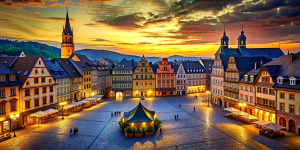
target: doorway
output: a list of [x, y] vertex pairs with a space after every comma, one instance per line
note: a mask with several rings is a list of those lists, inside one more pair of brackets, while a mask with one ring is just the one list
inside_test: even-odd
[[289, 121], [289, 132], [294, 132], [295, 134], [295, 121], [291, 119]]
[[116, 98], [123, 98], [123, 93], [121, 92], [117, 92], [116, 94]]
[[222, 101], [223, 100], [219, 99], [219, 106], [222, 107]]

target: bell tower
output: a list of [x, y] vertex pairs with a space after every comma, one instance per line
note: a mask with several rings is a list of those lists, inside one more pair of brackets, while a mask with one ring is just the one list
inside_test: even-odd
[[63, 28], [62, 36], [61, 51], [61, 58], [69, 58], [74, 52], [74, 46], [75, 46], [73, 42], [73, 31], [70, 26], [69, 18], [68, 13], [68, 7], [67, 9], [65, 25]]
[[241, 34], [238, 38], [238, 48], [246, 48], [246, 39], [247, 39], [245, 35], [244, 36], [243, 26], [242, 24], [242, 29]]
[[223, 49], [228, 48], [228, 45], [229, 39], [226, 35], [225, 28], [225, 23], [224, 25], [224, 32], [222, 37], [221, 38], [221, 48]]

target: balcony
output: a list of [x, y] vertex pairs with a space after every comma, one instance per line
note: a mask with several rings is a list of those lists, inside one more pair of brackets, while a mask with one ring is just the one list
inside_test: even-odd
[[273, 109], [277, 109], [275, 108], [277, 107], [273, 106], [267, 104], [259, 103], [257, 101], [256, 105], [261, 107]]
[[127, 88], [129, 87], [125, 88], [112, 88], [112, 90], [132, 90], [132, 88]]
[[238, 79], [226, 78], [225, 77], [225, 81], [230, 82], [239, 82], [239, 80]]
[[131, 80], [112, 80], [112, 83], [131, 83], [133, 81]]
[[239, 91], [240, 90], [229, 87], [224, 87], [224, 90], [227, 91], [234, 92], [235, 93], [239, 93]]

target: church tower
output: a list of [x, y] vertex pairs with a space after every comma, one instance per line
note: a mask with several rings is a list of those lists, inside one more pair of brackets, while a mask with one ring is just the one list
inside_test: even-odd
[[67, 9], [65, 25], [63, 28], [62, 36], [61, 51], [61, 58], [69, 58], [74, 52], [73, 34], [73, 31], [70, 26], [69, 18], [68, 13], [68, 9]]
[[228, 48], [228, 45], [229, 39], [226, 35], [225, 28], [225, 24], [224, 27], [224, 31], [223, 35], [221, 39], [221, 47], [222, 49], [227, 48]]
[[242, 27], [241, 35], [238, 37], [238, 48], [246, 48], [246, 36], [244, 35], [243, 26]]

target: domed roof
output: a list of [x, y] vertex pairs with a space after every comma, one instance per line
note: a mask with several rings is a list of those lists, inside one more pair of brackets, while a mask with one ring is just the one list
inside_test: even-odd
[[226, 41], [224, 40], [228, 40], [230, 39], [226, 36], [226, 32], [224, 30], [223, 37], [222, 35], [221, 40]]
[[244, 32], [242, 29], [241, 34], [238, 38], [239, 39], [246, 39], [246, 35], [245, 37]]
[[241, 35], [237, 38], [240, 39], [246, 39], [246, 36], [245, 35]]

